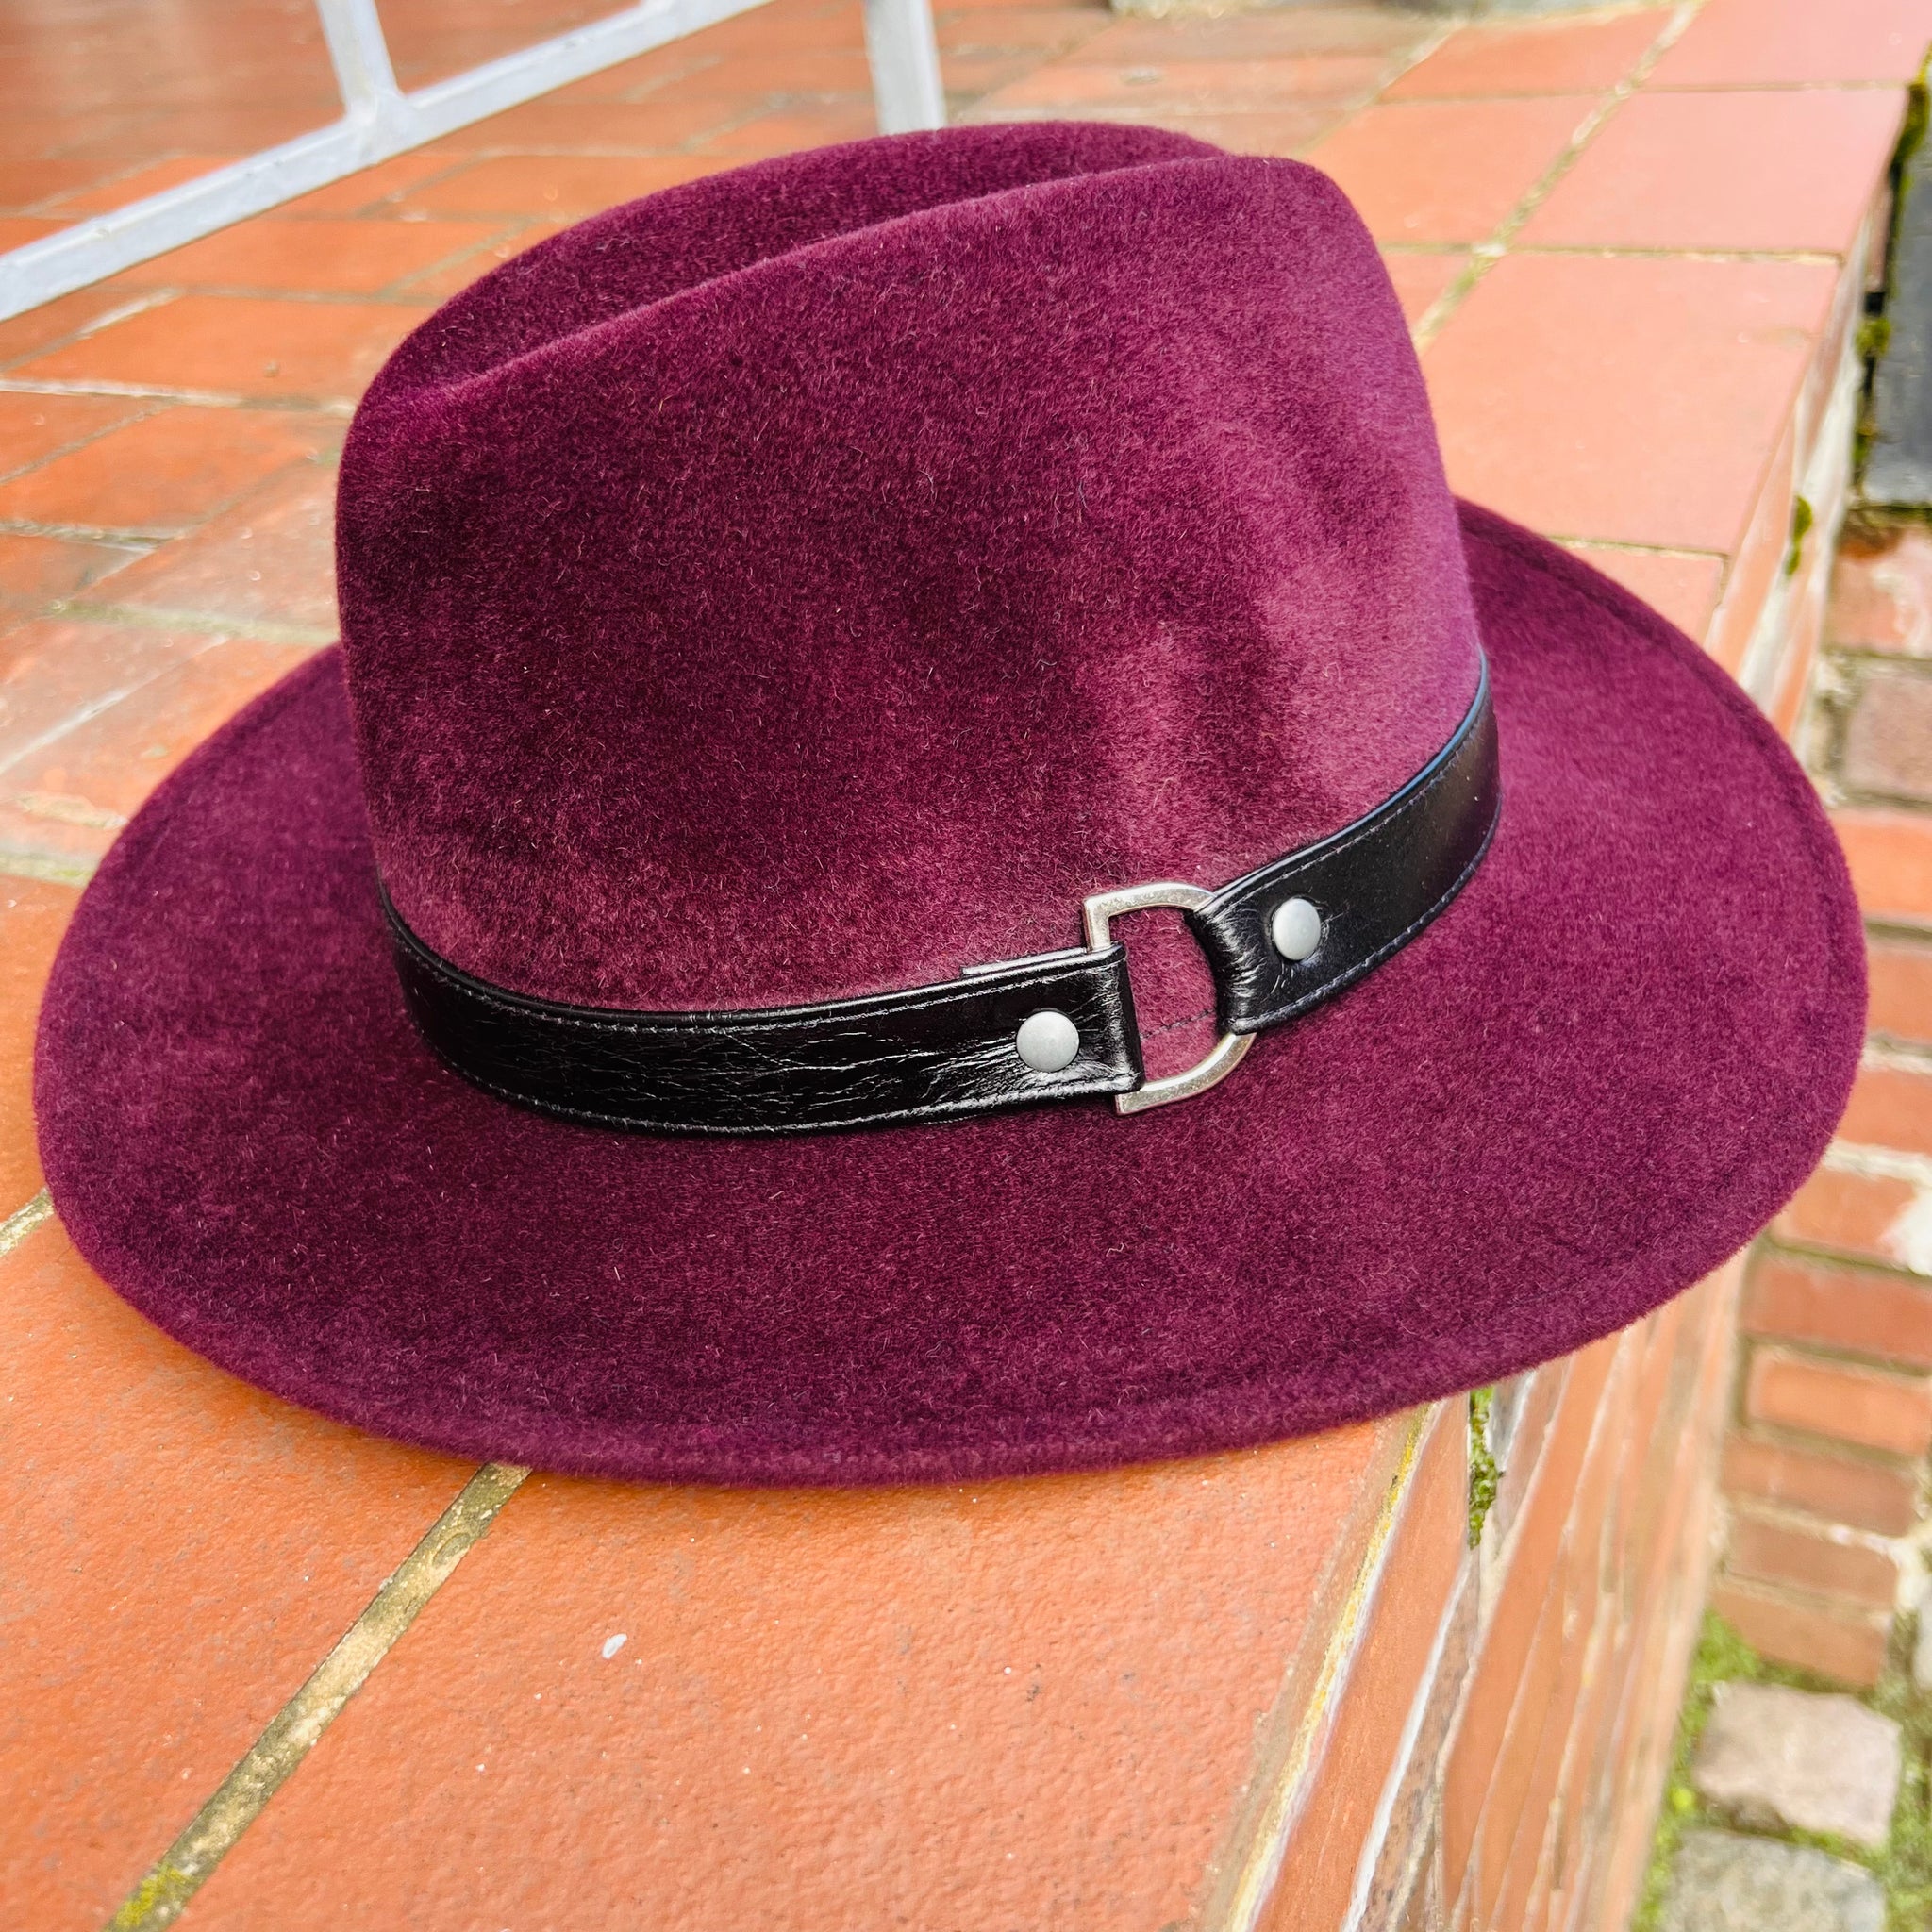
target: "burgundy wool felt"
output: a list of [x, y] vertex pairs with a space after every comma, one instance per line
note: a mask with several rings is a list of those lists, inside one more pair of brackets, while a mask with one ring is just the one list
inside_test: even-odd
[[[1087, 1467], [1254, 1443], [1448, 1394], [1574, 1348], [1643, 1314], [1739, 1248], [1810, 1171], [1844, 1103], [1863, 1031], [1863, 943], [1841, 858], [1811, 788], [1765, 721], [1690, 641], [1575, 558], [1447, 494], [1414, 355], [1372, 242], [1323, 175], [1141, 129], [1045, 125], [895, 138], [758, 165], [618, 208], [510, 262], [421, 326], [371, 388], [344, 456], [339, 531], [345, 646], [298, 670], [188, 759], [125, 832], [80, 905], [44, 1003], [36, 1081], [43, 1157], [57, 1206], [81, 1251], [125, 1297], [192, 1348], [286, 1398], [408, 1441], [566, 1471], [728, 1482], [880, 1482]], [[1490, 656], [1502, 753], [1504, 812], [1491, 855], [1444, 917], [1344, 995], [1268, 1035], [1211, 1094], [1130, 1119], [1080, 1103], [928, 1126], [736, 1141], [610, 1133], [543, 1119], [469, 1087], [412, 1033], [388, 949], [376, 870], [419, 934], [469, 972], [543, 997], [646, 1008], [774, 1006], [947, 977], [965, 964], [1073, 943], [1085, 893], [1165, 876], [1215, 886], [1378, 803], [1441, 749], [1474, 691], [1478, 643]], [[1187, 1022], [1198, 960], [1150, 973], [1138, 920], [1125, 922], [1143, 1027]]]

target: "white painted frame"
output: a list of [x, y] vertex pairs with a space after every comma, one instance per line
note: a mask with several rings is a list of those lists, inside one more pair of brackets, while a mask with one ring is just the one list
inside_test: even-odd
[[[341, 121], [0, 255], [0, 321], [566, 84], [762, 4], [762, 0], [644, 0], [614, 15], [410, 93], [399, 89], [374, 0], [316, 0], [345, 111]], [[880, 130], [892, 133], [944, 125], [943, 93], [928, 0], [864, 0], [866, 37]]]

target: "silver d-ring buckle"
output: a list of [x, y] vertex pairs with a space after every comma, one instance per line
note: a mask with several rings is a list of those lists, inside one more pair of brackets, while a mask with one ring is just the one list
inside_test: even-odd
[[[1223, 1080], [1240, 1062], [1254, 1043], [1254, 1035], [1224, 1033], [1205, 1058], [1184, 1072], [1143, 1083], [1138, 1090], [1114, 1096], [1115, 1110], [1124, 1115], [1143, 1111], [1204, 1092]], [[1110, 944], [1109, 923], [1115, 917], [1151, 908], [1199, 909], [1213, 895], [1191, 884], [1169, 881], [1149, 883], [1093, 894], [1083, 900], [1084, 929], [1089, 949], [1101, 952]]]

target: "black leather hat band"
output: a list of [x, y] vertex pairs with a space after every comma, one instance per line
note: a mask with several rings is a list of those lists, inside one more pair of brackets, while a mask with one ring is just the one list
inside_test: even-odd
[[[1088, 945], [974, 969], [956, 981], [807, 1006], [738, 1011], [656, 1013], [586, 1008], [531, 998], [475, 979], [438, 956], [408, 928], [383, 891], [403, 990], [413, 1020], [429, 1045], [458, 1073], [494, 1095], [570, 1121], [636, 1130], [756, 1134], [929, 1122], [1038, 1102], [1111, 1095], [1121, 1112], [1136, 1112], [1206, 1090], [1232, 1072], [1258, 1031], [1291, 1019], [1334, 995], [1406, 944], [1454, 900], [1487, 851], [1501, 808], [1496, 738], [1486, 662], [1469, 712], [1442, 751], [1401, 790], [1350, 826], [1214, 891], [1171, 882], [1097, 893], [1085, 903]], [[1222, 1035], [1211, 1054], [1182, 1075], [1146, 1080], [1124, 948], [1110, 938], [1111, 919], [1157, 904], [1181, 908], [1214, 974]]]

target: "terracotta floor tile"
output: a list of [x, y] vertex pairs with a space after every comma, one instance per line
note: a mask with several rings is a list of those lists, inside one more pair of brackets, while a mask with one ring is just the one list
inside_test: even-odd
[[742, 109], [767, 97], [799, 102], [816, 96], [872, 96], [871, 70], [861, 44], [843, 48], [828, 46], [738, 52], [652, 89], [629, 104], [643, 108], [655, 104], [728, 101]]
[[0, 1599], [9, 1642], [0, 1654], [0, 1787], [8, 1792], [8, 1829], [0, 1840], [0, 1890], [14, 1924], [50, 1928], [100, 1925], [449, 1502], [469, 1473], [464, 1465], [361, 1436], [275, 1402], [192, 1357], [124, 1305], [81, 1263], [57, 1224], [47, 1224], [0, 1261], [0, 1288], [9, 1313], [0, 1343], [8, 1399], [0, 1407], [0, 1476], [9, 1551]]
[[0, 623], [9, 615], [17, 622], [125, 567], [144, 554], [140, 548], [121, 544], [68, 540], [34, 534], [0, 532]]
[[1383, 258], [1407, 319], [1413, 327], [1423, 316], [1468, 267], [1472, 258], [1462, 251], [1423, 254], [1387, 254]]
[[763, 58], [781, 52], [814, 54], [836, 47], [863, 48], [863, 7], [855, 0], [777, 0], [774, 4], [759, 6], [693, 35], [680, 51], [694, 60], [701, 56], [715, 58], [746, 55]]
[[27, 467], [142, 413], [148, 406], [132, 399], [56, 395], [0, 391], [0, 475]]
[[1581, 558], [1626, 588], [1693, 639], [1701, 641], [1717, 604], [1724, 579], [1724, 558], [1717, 556], [1668, 551], [1625, 550], [1585, 543], [1570, 546]]
[[21, 158], [0, 163], [0, 208], [9, 212], [25, 212], [61, 194], [76, 192], [100, 181], [103, 175], [116, 172], [110, 165], [92, 160], [71, 158]]
[[1639, 94], [1615, 111], [1523, 229], [1519, 244], [1589, 247], [1845, 252], [1881, 187], [1899, 126], [1904, 103], [1886, 90]]
[[450, 155], [414, 150], [393, 158], [286, 203], [275, 211], [279, 217], [342, 216], [372, 210], [384, 210], [410, 190], [451, 171], [458, 164]]
[[192, 527], [275, 471], [336, 449], [342, 425], [289, 411], [257, 411], [177, 406], [131, 423], [0, 485], [0, 520], [169, 535]]
[[1301, 105], [1312, 99], [1343, 99], [1362, 94], [1375, 86], [1382, 64], [1373, 58], [1353, 58], [1173, 61], [1163, 65], [1103, 65], [1092, 60], [1091, 45], [1074, 58], [1052, 63], [990, 97], [982, 108], [998, 110], [1049, 107], [1083, 111], [1091, 108], [1143, 109], [1151, 114], [1176, 109], [1210, 112], [1267, 110]]
[[[142, 140], [140, 130], [151, 124], [154, 112], [130, 107], [108, 108], [85, 106], [77, 99], [50, 114], [35, 112], [22, 106], [23, 92], [40, 92], [33, 80], [15, 72], [4, 85], [7, 111], [4, 129], [0, 129], [0, 156], [8, 159], [50, 158], [95, 163], [92, 179], [96, 181], [156, 157], [159, 150]], [[56, 83], [46, 92], [65, 100], [66, 90]]]
[[907, 1924], [1155, 1925], [1181, 1921], [1246, 1776], [1258, 1722], [1274, 1704], [1331, 1553], [1375, 1461], [1375, 1431], [1352, 1429], [1248, 1454], [1088, 1476], [928, 1490], [751, 1492], [574, 1483], [532, 1477], [195, 1900], [200, 1932], [394, 1924], [495, 1926], [551, 1922], [564, 1884], [573, 1932], [636, 1926], [641, 1900], [655, 1932]]
[[1354, 54], [1391, 57], [1421, 42], [1430, 30], [1430, 23], [1387, 8], [1320, 6], [1236, 14], [1225, 17], [1124, 18], [1108, 25], [1088, 44], [1094, 58], [1107, 62], [1158, 64], [1168, 58], [1220, 60]]
[[43, 105], [38, 108], [27, 106], [16, 92], [8, 95], [7, 115], [0, 122], [0, 160], [52, 158], [75, 154], [90, 139], [124, 127], [145, 117], [116, 111], [86, 111], [63, 105]]
[[43, 1182], [37, 1156], [32, 1104], [32, 1058], [41, 995], [58, 946], [78, 896], [77, 889], [32, 879], [0, 875], [0, 1221], [13, 1213], [38, 1191]]
[[958, 121], [965, 111], [985, 96], [1024, 78], [1035, 69], [1039, 57], [1030, 53], [974, 49], [942, 55], [942, 75], [950, 121]]
[[335, 483], [334, 472], [303, 466], [274, 478], [192, 535], [164, 545], [115, 580], [114, 604], [157, 614], [192, 613], [193, 621], [216, 628], [254, 631], [259, 626], [299, 626], [318, 642], [335, 635], [336, 614], [332, 544]]
[[429, 311], [423, 304], [302, 301], [285, 299], [188, 294], [131, 316], [42, 357], [31, 358], [9, 373], [22, 376], [75, 383], [110, 382], [156, 389], [266, 397], [352, 401], [360, 393], [395, 343]]
[[1566, 95], [1483, 103], [1413, 102], [1371, 108], [1313, 146], [1307, 158], [1341, 183], [1378, 240], [1393, 242], [1478, 242], [1491, 236], [1560, 156], [1596, 103], [1591, 96]]
[[1514, 255], [1500, 261], [1456, 310], [1423, 358], [1452, 484], [1460, 492], [1553, 535], [1727, 554], [1741, 538], [1831, 302], [1837, 274], [1829, 264]]
[[1606, 19], [1471, 25], [1458, 29], [1433, 53], [1399, 77], [1384, 93], [1389, 100], [1604, 92], [1623, 82], [1672, 18], [1669, 9], [1657, 8]]
[[570, 0], [570, 4], [557, 4], [557, 0], [501, 0], [488, 8], [456, 6], [391, 6], [385, 32], [399, 81], [407, 88], [421, 87], [556, 37], [618, 9], [608, 0]]
[[461, 130], [431, 147], [435, 153], [482, 155], [504, 151], [556, 154], [648, 155], [675, 150], [686, 142], [712, 132], [743, 116], [747, 109], [714, 96], [687, 99], [647, 97], [639, 101], [559, 101], [550, 96], [531, 102]]
[[867, 138], [877, 133], [875, 111], [870, 99], [857, 99], [812, 108], [790, 108], [756, 116], [735, 126], [709, 137], [695, 146], [693, 168], [716, 170], [720, 163], [739, 164], [801, 150]]
[[707, 49], [708, 34], [699, 34], [682, 39], [557, 89], [543, 98], [556, 101], [625, 100], [639, 98], [668, 82], [714, 64], [723, 57]]
[[123, 173], [96, 187], [58, 196], [47, 203], [47, 211], [69, 216], [107, 212], [213, 171], [240, 158], [232, 153], [178, 156]]
[[16, 216], [0, 218], [0, 252], [7, 252], [28, 245], [58, 232], [70, 224], [56, 219]]
[[92, 712], [66, 732], [8, 765], [0, 780], [14, 802], [23, 794], [45, 814], [48, 801], [67, 801], [92, 808], [92, 814], [130, 818], [156, 787], [188, 753], [248, 702], [311, 654], [304, 647], [228, 638], [175, 664], [117, 704]]
[[91, 876], [121, 830], [120, 819], [81, 803], [54, 796], [0, 794], [0, 875], [55, 879], [78, 884]]
[[128, 291], [97, 285], [51, 301], [0, 323], [0, 368], [11, 369], [28, 357], [60, 343], [116, 312], [142, 306], [153, 298], [129, 295]]
[[648, 158], [542, 157], [511, 156], [483, 159], [401, 196], [396, 205], [403, 211], [420, 210], [435, 215], [562, 213], [581, 217], [713, 171], [715, 164], [678, 157]]
[[[110, 135], [68, 151], [142, 161], [181, 154], [196, 157], [239, 156], [257, 152], [328, 125], [341, 118], [341, 103], [331, 89], [304, 103], [251, 106], [242, 99], [200, 102], [191, 107], [164, 108], [143, 117], [139, 126], [118, 136]], [[218, 85], [232, 78], [222, 73]]]
[[10, 796], [24, 789], [9, 782], [17, 768], [35, 755], [35, 746], [77, 726], [91, 708], [126, 697], [172, 668], [219, 642], [216, 634], [71, 619], [42, 619], [18, 629], [0, 642], [0, 791]]
[[[1227, 113], [1174, 108], [1153, 109], [1139, 106], [1083, 106], [1076, 118], [1117, 125], [1150, 125], [1194, 137], [1235, 153], [1297, 157], [1347, 116], [1345, 103], [1307, 103], [1273, 111]], [[1034, 107], [1001, 106], [994, 97], [968, 108], [957, 118], [962, 124], [1040, 122], [1060, 119], [1068, 110], [1048, 105]]]
[[1341, 103], [1306, 103], [1272, 111], [1239, 113], [1164, 111], [1155, 117], [1159, 125], [1241, 155], [1298, 156], [1342, 119], [1347, 110]]
[[[955, 59], [968, 54], [991, 52], [1027, 56], [1032, 62], [1043, 56], [1062, 55], [1102, 35], [1118, 30], [1106, 12], [1097, 8], [1026, 8], [978, 9], [935, 15], [936, 36], [949, 84]], [[1222, 58], [1213, 38], [1200, 31], [1210, 24], [1198, 21], [1188, 43], [1200, 45], [1202, 58]], [[1170, 52], [1175, 43], [1172, 36], [1161, 45]], [[1132, 52], [1105, 58], [1140, 58]]]
[[441, 302], [524, 250], [575, 225], [574, 217], [558, 216], [529, 222], [492, 247], [486, 247], [399, 284], [397, 292], [421, 300]]
[[1924, 0], [1708, 0], [1680, 41], [1661, 59], [1649, 83], [1654, 87], [1754, 87], [1866, 81], [1909, 82], [1924, 60], [1932, 27]]
[[404, 222], [343, 219], [287, 219], [266, 216], [248, 221], [139, 265], [119, 278], [123, 282], [282, 292], [372, 293], [468, 252], [502, 232], [502, 223], [441, 221]]
[[956, 16], [984, 13], [994, 18], [1016, 18], [1035, 10], [1091, 12], [1098, 16], [1101, 25], [1108, 25], [1112, 17], [1108, 0], [1047, 0], [1044, 8], [1037, 8], [1034, 0], [937, 0], [934, 16], [940, 23]]

